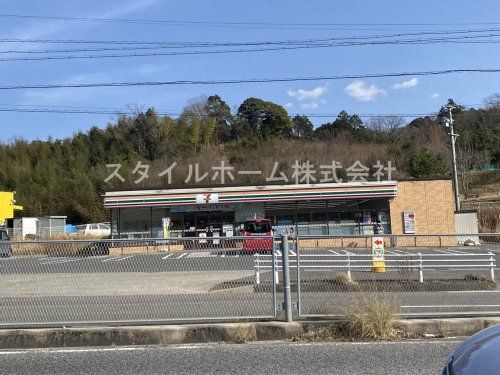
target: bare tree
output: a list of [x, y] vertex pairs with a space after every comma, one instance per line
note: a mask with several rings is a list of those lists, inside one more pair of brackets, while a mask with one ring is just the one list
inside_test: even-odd
[[500, 93], [497, 93], [493, 94], [483, 100], [484, 103], [487, 108], [496, 108], [500, 107]]
[[368, 122], [367, 127], [371, 129], [381, 135], [386, 141], [393, 142], [397, 140], [397, 134], [399, 129], [405, 124], [405, 120], [400, 116], [386, 116], [382, 117], [374, 117]]
[[469, 197], [470, 193], [469, 188], [470, 178], [477, 159], [476, 154], [468, 137], [465, 137], [458, 140], [456, 145], [457, 147], [457, 163], [458, 173], [460, 174], [462, 187], [463, 192], [466, 199]]

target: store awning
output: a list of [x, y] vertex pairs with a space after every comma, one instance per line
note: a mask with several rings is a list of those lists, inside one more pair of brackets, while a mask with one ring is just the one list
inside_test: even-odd
[[166, 206], [229, 203], [273, 202], [288, 201], [303, 201], [323, 199], [338, 199], [342, 200], [364, 198], [394, 198], [397, 194], [397, 181], [382, 181], [380, 182], [362, 182], [315, 184], [235, 186], [174, 189], [146, 190], [130, 190], [106, 192], [104, 196], [104, 204], [106, 208], [125, 207], [139, 207]]

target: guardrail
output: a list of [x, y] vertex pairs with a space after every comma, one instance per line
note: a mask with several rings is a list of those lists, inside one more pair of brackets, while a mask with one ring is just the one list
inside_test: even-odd
[[[424, 282], [424, 270], [468, 270], [472, 271], [477, 270], [488, 270], [491, 281], [495, 281], [495, 272], [496, 262], [493, 252], [478, 254], [426, 254], [418, 253], [414, 254], [386, 255], [384, 261], [384, 269], [399, 271], [403, 269], [414, 270], [418, 270], [418, 282]], [[304, 270], [323, 270], [328, 269], [340, 271], [345, 271], [350, 280], [352, 277], [352, 271], [373, 271], [375, 267], [370, 254], [348, 254], [333, 255], [305, 254], [298, 256], [291, 256], [290, 263], [290, 268], [300, 268]], [[278, 271], [284, 269], [280, 259], [271, 255], [259, 254], [254, 254], [255, 284], [260, 284], [261, 272], [270, 269], [274, 269], [276, 282], [279, 283]]]

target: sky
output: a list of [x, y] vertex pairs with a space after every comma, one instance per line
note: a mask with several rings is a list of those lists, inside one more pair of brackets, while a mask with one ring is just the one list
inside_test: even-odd
[[[45, 44], [38, 42], [5, 42], [6, 39], [39, 40], [99, 40], [185, 42], [250, 42], [352, 37], [440, 31], [497, 28], [500, 35], [500, 1], [487, 1], [383, 1], [279, 0], [263, 1], [216, 0], [198, 1], [193, 0], [61, 1], [0, 0], [0, 58], [37, 56], [33, 54], [12, 54], [7, 51], [85, 48], [75, 44]], [[111, 108], [127, 112], [130, 108], [154, 107], [161, 113], [179, 113], [190, 99], [203, 95], [220, 95], [234, 111], [247, 97], [256, 97], [285, 106], [289, 113], [324, 114], [331, 117], [311, 117], [316, 125], [330, 121], [341, 110], [359, 114], [426, 113], [435, 112], [450, 98], [461, 104], [479, 107], [485, 97], [500, 91], [500, 73], [471, 74], [267, 83], [249, 83], [234, 85], [196, 85], [141, 87], [119, 87], [0, 90], [0, 141], [9, 142], [19, 138], [29, 139], [65, 138], [94, 126], [103, 127], [117, 118], [110, 114], [81, 114], [5, 112], [1, 109], [34, 109]], [[0, 61], [0, 86], [19, 85], [141, 81], [210, 80], [319, 76], [436, 70], [463, 68], [498, 68], [500, 59], [498, 44], [454, 43], [417, 45], [370, 45], [255, 52], [247, 53], [33, 61]], [[11, 15], [30, 15], [102, 19], [97, 21], [16, 17]], [[134, 19], [182, 21], [191, 23], [111, 22], [103, 19], [126, 20]]]

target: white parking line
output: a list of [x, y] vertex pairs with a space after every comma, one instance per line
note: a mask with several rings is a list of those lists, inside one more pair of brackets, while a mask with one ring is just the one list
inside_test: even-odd
[[105, 259], [101, 261], [103, 262], [108, 262], [113, 261], [111, 262], [116, 262], [128, 259], [134, 257], [134, 255], [129, 255], [131, 256], [127, 256], [123, 257], [121, 256]]
[[292, 250], [289, 250], [291, 255], [294, 256], [298, 255]]
[[439, 252], [444, 254], [448, 254], [449, 255], [454, 253], [445, 250], [435, 249], [434, 250], [434, 251]]
[[393, 253], [398, 255], [407, 254], [405, 251], [392, 249], [393, 250], [386, 250], [386, 253]]
[[188, 255], [188, 253], [183, 253], [178, 256], [178, 257], [172, 259], [180, 259]]
[[355, 254], [346, 250], [341, 250], [347, 255], [353, 255]]
[[282, 254], [280, 250], [277, 250], [276, 253], [277, 256], [282, 256]]
[[456, 250], [448, 249], [446, 250], [452, 253], [461, 254], [469, 254], [473, 255], [469, 252], [465, 252]]
[[58, 264], [67, 263], [71, 262], [80, 261], [80, 259], [68, 259], [64, 258], [66, 259], [49, 260], [51, 261], [42, 262], [40, 263], [41, 265], [54, 264]]
[[337, 255], [342, 255], [337, 252], [333, 250], [328, 250], [329, 252], [334, 254]]
[[171, 253], [167, 255], [161, 258], [163, 259], [163, 260], [168, 258], [174, 255], [175, 254]]

